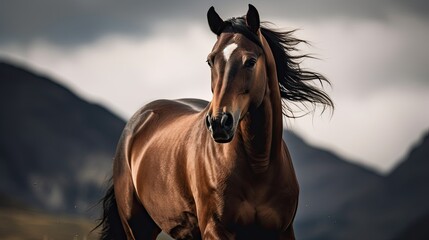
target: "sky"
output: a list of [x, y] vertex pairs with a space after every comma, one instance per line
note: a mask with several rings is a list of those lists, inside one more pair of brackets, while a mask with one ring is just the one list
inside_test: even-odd
[[[126, 120], [140, 107], [154, 99], [194, 98], [211, 99], [210, 84], [210, 71], [205, 60], [217, 38], [208, 29], [206, 14], [212, 4], [224, 19], [246, 14], [248, 1], [191, 1], [81, 0], [41, 0], [37, 1], [1, 0], [0, 5], [0, 60], [13, 62], [54, 78], [87, 100], [102, 104]], [[319, 109], [303, 118], [293, 119], [284, 119], [285, 127], [295, 131], [310, 143], [333, 150], [341, 156], [384, 173], [388, 172], [398, 164], [429, 128], [429, 27], [429, 2], [421, 0], [402, 1], [398, 0], [361, 1], [343, 0], [300, 0], [279, 1], [251, 1], [258, 10], [262, 21], [270, 21], [279, 29], [287, 30], [298, 29], [296, 36], [310, 42], [311, 46], [301, 45], [302, 53], [311, 53], [320, 59], [303, 62], [303, 66], [327, 75], [333, 86], [326, 88], [336, 106], [332, 116], [329, 112], [322, 114]]]

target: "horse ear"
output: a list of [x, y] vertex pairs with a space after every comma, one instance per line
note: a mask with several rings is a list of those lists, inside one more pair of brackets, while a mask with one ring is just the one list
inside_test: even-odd
[[246, 21], [247, 25], [251, 30], [252, 32], [257, 33], [257, 32], [259, 29], [260, 25], [260, 21], [259, 14], [256, 8], [251, 4], [249, 4], [249, 8], [247, 13], [246, 16]]
[[222, 30], [223, 25], [224, 27], [224, 22], [221, 17], [217, 14], [213, 6], [208, 10], [207, 17], [209, 26], [212, 32], [216, 34], [216, 35], [220, 35]]

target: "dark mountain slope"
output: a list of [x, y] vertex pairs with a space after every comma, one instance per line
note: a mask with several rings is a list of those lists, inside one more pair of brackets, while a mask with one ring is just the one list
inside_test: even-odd
[[401, 164], [389, 175], [385, 178], [381, 187], [375, 188], [365, 194], [355, 198], [348, 202], [346, 207], [341, 212], [341, 221], [347, 223], [342, 232], [333, 232], [332, 239], [392, 239], [403, 231], [409, 226], [424, 216], [429, 214], [429, 189], [427, 185], [429, 181], [429, 135], [427, 132], [420, 142], [416, 144]]
[[[415, 145], [408, 155], [388, 176], [388, 180], [391, 185], [394, 185], [397, 190], [410, 190], [410, 187], [414, 187], [420, 183], [429, 183], [429, 131], [423, 137], [420, 142]], [[424, 191], [423, 194], [429, 194], [429, 188], [427, 188], [428, 191]]]
[[417, 240], [427, 240], [429, 236], [429, 214], [428, 214], [423, 217], [419, 218], [419, 219], [408, 226], [396, 237], [395, 236], [394, 240], [410, 240], [408, 239]]
[[344, 205], [353, 199], [381, 186], [383, 180], [382, 176], [370, 170], [351, 163], [342, 159], [333, 153], [323, 149], [313, 147], [308, 144], [291, 132], [285, 130], [284, 137], [291, 154], [300, 185], [300, 197], [299, 208], [295, 224], [298, 239], [329, 239], [331, 231], [341, 231], [344, 223], [337, 219]]
[[65, 88], [47, 78], [33, 74], [20, 68], [4, 63], [0, 63], [0, 109], [2, 114], [0, 120], [0, 192], [14, 197], [30, 205], [53, 211], [82, 212], [86, 210], [90, 203], [94, 203], [100, 195], [100, 187], [111, 167], [111, 161], [117, 141], [124, 125], [124, 121], [98, 105], [87, 103]]

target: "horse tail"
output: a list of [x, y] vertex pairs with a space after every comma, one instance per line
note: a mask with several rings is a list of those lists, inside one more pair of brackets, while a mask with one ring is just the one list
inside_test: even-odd
[[102, 218], [98, 224], [93, 230], [93, 231], [101, 227], [100, 240], [114, 240], [127, 239], [126, 235], [121, 222], [117, 204], [115, 196], [114, 187], [112, 183], [106, 193], [106, 194], [102, 200], [103, 212]]

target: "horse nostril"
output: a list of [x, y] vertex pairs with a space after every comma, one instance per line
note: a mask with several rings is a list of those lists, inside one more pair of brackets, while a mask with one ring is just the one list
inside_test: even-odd
[[233, 116], [229, 113], [224, 113], [222, 114], [221, 123], [221, 127], [225, 129], [226, 130], [231, 130], [233, 126]]
[[208, 129], [208, 130], [212, 131], [212, 119], [210, 115], [207, 115], [205, 120], [206, 126]]

